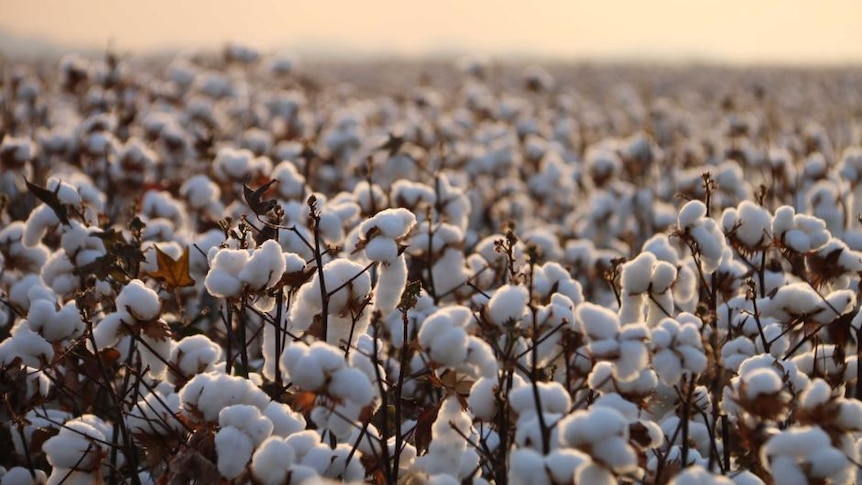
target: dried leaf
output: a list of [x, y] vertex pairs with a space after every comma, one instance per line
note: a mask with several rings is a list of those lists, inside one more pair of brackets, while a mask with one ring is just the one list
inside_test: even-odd
[[414, 431], [414, 442], [417, 450], [417, 454], [422, 454], [428, 447], [432, 438], [432, 427], [438, 415], [440, 402], [427, 408], [419, 414]]
[[51, 208], [54, 212], [59, 220], [65, 225], [69, 225], [69, 222], [67, 209], [60, 201], [57, 195], [59, 191], [60, 185], [58, 184], [55, 190], [51, 191], [31, 183], [25, 177], [25, 183], [28, 189], [33, 195]]
[[174, 260], [171, 256], [159, 249], [158, 246], [154, 246], [156, 253], [158, 270], [148, 275], [163, 282], [164, 285], [170, 288], [180, 288], [194, 285], [195, 281], [190, 277], [189, 270], [190, 249], [186, 247], [183, 253], [178, 260]]
[[304, 413], [309, 412], [314, 408], [317, 398], [317, 394], [310, 391], [302, 391], [291, 396], [290, 403], [291, 407], [297, 411]]
[[264, 200], [262, 195], [278, 180], [274, 179], [254, 190], [250, 189], [246, 184], [243, 184], [243, 192], [246, 202], [255, 214], [260, 215], [264, 215], [275, 208], [277, 202], [273, 199]]

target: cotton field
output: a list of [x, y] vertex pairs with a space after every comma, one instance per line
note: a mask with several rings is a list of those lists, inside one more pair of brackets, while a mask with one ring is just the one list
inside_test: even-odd
[[501, 64], [478, 57], [451, 62], [314, 63], [234, 44], [217, 54], [190, 54], [167, 60], [67, 55], [58, 62], [3, 62], [0, 132], [0, 483], [4, 485], [117, 483], [142, 484], [222, 483], [266, 485], [344, 482], [423, 484], [862, 484], [862, 319], [858, 302], [862, 255], [862, 69], [815, 69]]

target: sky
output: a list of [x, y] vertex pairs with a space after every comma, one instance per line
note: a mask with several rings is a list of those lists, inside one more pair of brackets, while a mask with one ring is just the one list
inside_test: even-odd
[[121, 0], [0, 0], [0, 33], [77, 48], [104, 49], [110, 42], [117, 51], [133, 53], [180, 48], [216, 48], [230, 41], [239, 41], [266, 51], [293, 51], [349, 56], [361, 54], [411, 56], [447, 53], [482, 53], [498, 57], [517, 55], [567, 59], [643, 60], [798, 63], [862, 63], [862, 0], [388, 0]]

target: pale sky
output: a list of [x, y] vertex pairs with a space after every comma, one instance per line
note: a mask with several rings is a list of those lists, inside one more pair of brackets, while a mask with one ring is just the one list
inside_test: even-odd
[[798, 63], [847, 62], [862, 63], [862, 0], [424, 0], [244, 0], [0, 0], [0, 32], [82, 47], [104, 48], [110, 40], [119, 52], [140, 52], [163, 48], [214, 48], [234, 39], [265, 50], [313, 49], [413, 56], [444, 51], [479, 52], [501, 57], [511, 53], [560, 58], [609, 58]]

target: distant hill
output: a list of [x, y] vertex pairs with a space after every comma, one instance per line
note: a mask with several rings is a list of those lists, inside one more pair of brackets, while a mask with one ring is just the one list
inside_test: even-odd
[[50, 57], [57, 57], [69, 52], [89, 53], [95, 50], [75, 45], [65, 45], [36, 37], [12, 33], [8, 31], [0, 29], [0, 55], [8, 57], [17, 58]]

